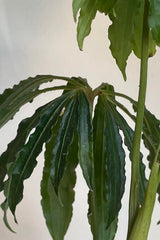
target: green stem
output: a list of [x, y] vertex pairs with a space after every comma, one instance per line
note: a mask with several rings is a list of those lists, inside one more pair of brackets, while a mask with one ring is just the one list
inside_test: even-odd
[[148, 233], [151, 221], [152, 214], [155, 202], [157, 189], [159, 184], [160, 180], [159, 163], [157, 161], [160, 148], [160, 144], [155, 155], [155, 158], [152, 167], [148, 183], [145, 195], [143, 204], [137, 215], [134, 225], [132, 229], [128, 240], [147, 240]]
[[143, 123], [144, 114], [145, 100], [146, 93], [147, 79], [148, 57], [149, 34], [148, 20], [148, 16], [149, 4], [147, 0], [145, 0], [144, 11], [143, 25], [142, 42], [141, 64], [140, 80], [140, 84], [138, 100], [137, 111], [136, 122], [134, 136], [133, 140], [132, 157], [132, 162], [131, 183], [130, 191], [129, 212], [129, 219], [128, 234], [129, 234], [134, 223], [139, 207], [139, 167], [140, 149], [141, 135]]

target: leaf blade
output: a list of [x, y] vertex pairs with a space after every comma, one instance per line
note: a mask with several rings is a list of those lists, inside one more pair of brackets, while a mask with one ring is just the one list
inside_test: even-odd
[[[124, 151], [122, 147], [122, 142], [117, 125], [112, 114], [104, 96], [99, 96], [97, 105], [96, 106], [93, 123], [94, 157], [94, 181], [92, 197], [93, 205], [90, 205], [90, 212], [91, 226], [93, 234], [96, 239], [101, 239], [103, 240], [108, 239], [110, 240], [114, 238], [116, 232], [117, 226], [117, 221], [118, 213], [121, 207], [121, 199], [124, 191], [125, 177], [125, 172], [124, 168], [125, 162], [125, 156]], [[96, 230], [93, 230], [93, 225], [96, 226]], [[96, 208], [92, 212], [92, 206]]]
[[[45, 89], [41, 90], [39, 88], [41, 84], [45, 83], [50, 82], [56, 79], [58, 80], [62, 80], [66, 81], [76, 88], [82, 86], [87, 85], [87, 83], [85, 79], [78, 77], [80, 78], [73, 78], [75, 77], [70, 78], [61, 76], [47, 75], [38, 75], [35, 77], [29, 77], [28, 79], [21, 81], [18, 85], [14, 85], [13, 88], [7, 89], [5, 90], [3, 94], [0, 95], [0, 127], [1, 127], [8, 121], [13, 118], [15, 114], [19, 111], [20, 107], [24, 105], [26, 103], [30, 102], [36, 97], [40, 94], [46, 91]], [[59, 86], [61, 87], [49, 88], [48, 87], [47, 91], [54, 90], [65, 87], [66, 86]]]
[[[127, 122], [119, 112], [115, 109], [114, 110], [115, 118], [119, 127], [122, 131], [124, 136], [124, 143], [127, 147], [130, 153], [130, 161], [131, 159], [131, 153], [132, 149], [133, 137], [134, 132], [130, 127]], [[145, 176], [145, 166], [143, 162], [142, 161], [143, 156], [144, 155], [140, 154], [140, 179], [139, 196], [139, 204], [141, 205], [143, 201], [145, 192], [147, 186], [147, 182], [148, 182]]]
[[50, 174], [53, 185], [55, 189], [56, 193], [58, 193], [58, 187], [61, 179], [63, 175], [66, 164], [66, 159], [68, 152], [68, 146], [72, 143], [73, 137], [74, 132], [77, 124], [77, 112], [78, 102], [76, 97], [71, 100], [64, 113], [56, 138], [54, 147], [52, 153], [51, 170]]
[[132, 39], [134, 20], [139, 2], [139, 0], [135, 0], [135, 1], [131, 0], [125, 1], [127, 0], [119, 0], [121, 1], [117, 1], [117, 3], [114, 8], [115, 14], [113, 14], [113, 13], [109, 15], [112, 22], [112, 24], [109, 28], [109, 39], [111, 43], [110, 45], [110, 49], [112, 54], [115, 59], [118, 66], [122, 73], [125, 80], [126, 80], [126, 75], [125, 70], [127, 62], [128, 57], [130, 54], [132, 50], [132, 42], [131, 44]]
[[3, 181], [7, 173], [7, 164], [15, 161], [16, 160], [16, 156], [25, 143], [27, 138], [29, 135], [31, 131], [37, 124], [40, 118], [40, 117], [47, 107], [52, 104], [52, 100], [51, 102], [37, 109], [35, 113], [30, 117], [23, 120], [21, 122], [18, 127], [17, 134], [14, 140], [11, 141], [8, 145], [7, 149], [0, 157], [0, 191], [4, 189], [3, 188], [4, 182]]
[[92, 189], [92, 174], [93, 154], [93, 138], [92, 134], [93, 134], [90, 110], [89, 104], [87, 99], [84, 93], [82, 92], [80, 92], [78, 98], [79, 103], [78, 108], [78, 129], [77, 127], [78, 135], [78, 145], [79, 149], [78, 151], [79, 161], [82, 171], [84, 177], [89, 188]]
[[56, 122], [58, 117], [67, 101], [70, 96], [70, 94], [69, 93], [67, 98], [65, 94], [60, 97], [54, 101], [54, 103], [42, 116], [40, 121], [35, 130], [35, 131], [30, 137], [28, 141], [24, 147], [21, 150], [16, 161], [15, 160], [12, 176], [11, 184], [8, 199], [8, 203], [12, 213], [15, 214], [15, 209], [17, 204], [22, 200], [23, 196], [23, 181], [28, 178], [31, 174], [37, 163], [36, 158], [39, 154], [41, 152], [43, 143], [47, 141], [49, 139], [51, 132], [51, 128]]
[[87, 0], [86, 2], [85, 0], [81, 6], [80, 15], [78, 20], [77, 33], [77, 39], [80, 50], [82, 50], [83, 46], [83, 42], [85, 37], [88, 36], [91, 30], [91, 24], [96, 15], [97, 9], [96, 5], [96, 1], [94, 0]]
[[72, 3], [72, 7], [74, 20], [76, 23], [77, 18], [77, 14], [81, 7], [84, 1], [85, 0], [73, 0]]
[[46, 158], [43, 173], [43, 177], [41, 183], [41, 192], [42, 198], [41, 203], [44, 215], [48, 229], [53, 239], [58, 240], [62, 240], [66, 232], [70, 222], [72, 215], [72, 204], [74, 200], [74, 193], [73, 188], [75, 184], [76, 180], [75, 168], [78, 162], [77, 149], [77, 140], [75, 136], [73, 142], [69, 148], [69, 153], [67, 157], [67, 166], [63, 177], [61, 180], [59, 188], [62, 203], [60, 203], [50, 179], [50, 171], [52, 155], [52, 151], [55, 141], [57, 130], [59, 126], [59, 122], [53, 130], [52, 139], [47, 143], [46, 147], [45, 158]]

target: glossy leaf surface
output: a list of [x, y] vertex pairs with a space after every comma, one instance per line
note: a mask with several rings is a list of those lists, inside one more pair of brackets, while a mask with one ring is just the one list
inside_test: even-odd
[[53, 132], [51, 140], [46, 144], [45, 160], [45, 164], [43, 172], [43, 178], [41, 184], [41, 192], [42, 198], [41, 202], [44, 216], [45, 217], [47, 226], [51, 235], [54, 240], [63, 240], [72, 216], [72, 204], [74, 200], [74, 192], [73, 190], [76, 180], [75, 168], [78, 162], [78, 155], [77, 157], [78, 149], [77, 138], [75, 137], [72, 143], [69, 148], [67, 159], [66, 167], [62, 178], [59, 185], [59, 191], [61, 202], [60, 202], [52, 184], [50, 176], [50, 172], [52, 157], [52, 150], [54, 146], [56, 135], [59, 127], [59, 123], [53, 128], [52, 132]]
[[5, 90], [3, 94], [0, 95], [0, 127], [1, 127], [8, 121], [13, 118], [16, 112], [19, 111], [20, 107], [24, 105], [24, 104], [32, 101], [35, 97], [44, 92], [49, 91], [61, 89], [65, 89], [66, 87], [67, 86], [62, 86], [52, 87], [44, 89], [39, 89], [39, 88], [41, 84], [53, 81], [54, 79], [67, 81], [67, 82], [71, 83], [73, 90], [73, 86], [75, 88], [86, 85], [88, 86], [87, 82], [85, 79], [78, 77], [80, 78], [72, 77], [74, 78], [69, 78], [61, 76], [45, 75], [37, 75], [37, 76], [33, 78], [31, 77], [25, 80], [21, 81], [18, 85], [14, 85], [13, 88], [7, 89]]
[[93, 155], [93, 131], [92, 126], [90, 109], [88, 101], [84, 93], [82, 91], [79, 93], [78, 100], [79, 103], [78, 108], [78, 146], [79, 148], [78, 153], [80, 165], [82, 169], [83, 175], [86, 181], [89, 188], [92, 189], [92, 175]]
[[[85, 79], [76, 77], [68, 78], [63, 77], [63, 80], [68, 81], [66, 86], [55, 86], [51, 89], [64, 89], [62, 96], [39, 108], [32, 117], [27, 118], [21, 122], [18, 129], [16, 138], [9, 144], [7, 150], [0, 158], [0, 187], [4, 190], [4, 194], [6, 198], [1, 207], [4, 213], [4, 221], [7, 227], [12, 231], [7, 219], [7, 210], [10, 208], [15, 218], [15, 210], [17, 205], [21, 200], [23, 196], [23, 184], [24, 180], [30, 177], [37, 163], [37, 157], [42, 150], [43, 144], [46, 143], [45, 162], [43, 177], [41, 184], [42, 206], [47, 225], [51, 235], [54, 240], [63, 240], [72, 216], [72, 204], [74, 200], [74, 193], [73, 189], [76, 181], [75, 168], [79, 162], [83, 173], [83, 175], [89, 188], [89, 194], [88, 198], [89, 208], [88, 217], [92, 231], [94, 240], [113, 240], [117, 229], [118, 221], [118, 216], [121, 206], [121, 202], [124, 191], [125, 183], [125, 155], [122, 144], [121, 130], [124, 136], [124, 142], [130, 153], [132, 148], [133, 132], [124, 117], [117, 111], [117, 107], [119, 107], [130, 116], [133, 121], [136, 117], [129, 113], [129, 110], [116, 100], [114, 95], [123, 96], [131, 102], [136, 110], [137, 103], [129, 97], [119, 93], [114, 92], [113, 86], [104, 83], [100, 87], [93, 91]], [[145, 109], [145, 115], [143, 129], [143, 137], [144, 143], [149, 152], [148, 159], [152, 165], [152, 160], [155, 155], [155, 150], [160, 141], [160, 121], [153, 115]], [[140, 182], [139, 205], [143, 200], [146, 187], [145, 168], [141, 157], [140, 160]], [[92, 116], [93, 100], [95, 96], [98, 96], [98, 103], [96, 104], [94, 116]], [[4, 101], [9, 101], [10, 95], [8, 95]], [[8, 179], [3, 180], [8, 174]], [[14, 90], [16, 93], [17, 89], [15, 86]], [[51, 90], [46, 88], [45, 91]], [[113, 5], [115, 1], [111, 1]], [[33, 133], [30, 132], [34, 129]]]
[[66, 103], [67, 103], [68, 99], [65, 95], [62, 95], [62, 96], [55, 100], [51, 107], [45, 111], [46, 112], [42, 115], [40, 120], [36, 128], [34, 133], [32, 134], [31, 135], [28, 141], [21, 150], [18, 155], [13, 168], [12, 177], [8, 199], [8, 203], [11, 210], [13, 214], [15, 213], [15, 209], [17, 204], [22, 200], [23, 196], [23, 181], [29, 177], [33, 171], [37, 163], [36, 159], [40, 152], [41, 152], [44, 141], [45, 142], [50, 138], [51, 134], [51, 129], [54, 125], [56, 122], [58, 117]]
[[94, 128], [94, 133], [93, 137], [94, 141], [94, 178], [93, 193], [91, 193], [89, 201], [90, 204], [89, 217], [93, 234], [96, 239], [109, 239], [109, 240], [113, 239], [117, 228], [117, 219], [118, 213], [121, 207], [121, 199], [124, 192], [125, 176], [125, 171], [124, 167], [125, 163], [125, 155], [124, 151], [122, 147], [122, 140], [115, 120], [113, 116], [107, 101], [103, 94], [99, 98], [96, 106], [93, 126]]
[[[122, 131], [124, 136], [124, 143], [127, 147], [130, 153], [129, 157], [130, 157], [131, 160], [131, 155], [133, 140], [133, 136], [134, 132], [130, 127], [126, 121], [120, 113], [114, 108], [113, 109], [116, 121], [119, 127]], [[145, 192], [147, 184], [147, 180], [145, 176], [145, 166], [142, 161], [142, 159], [143, 155], [141, 153], [140, 158], [140, 179], [139, 196], [139, 204], [142, 204], [144, 197]]]
[[31, 131], [37, 124], [40, 118], [41, 114], [45, 111], [47, 107], [53, 103], [51, 102], [50, 102], [36, 110], [35, 114], [32, 115], [34, 116], [25, 119], [20, 122], [17, 132], [17, 134], [14, 140], [8, 144], [7, 150], [0, 156], [0, 191], [3, 190], [3, 185], [4, 185], [3, 181], [7, 173], [7, 167], [8, 163], [13, 162], [15, 161], [18, 153], [25, 143], [27, 138], [29, 135]]
[[73, 139], [73, 135], [77, 125], [77, 114], [78, 102], [76, 97], [71, 100], [69, 104], [66, 108], [64, 114], [63, 114], [61, 123], [56, 137], [55, 142], [52, 153], [51, 168], [51, 179], [55, 189], [56, 193], [58, 193], [58, 187], [66, 166], [66, 160], [68, 153], [68, 148], [70, 144], [71, 144]]

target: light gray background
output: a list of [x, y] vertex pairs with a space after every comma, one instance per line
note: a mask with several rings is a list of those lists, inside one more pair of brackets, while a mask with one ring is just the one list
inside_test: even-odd
[[[96, 19], [93, 23], [91, 35], [85, 40], [84, 47], [84, 51], [79, 51], [76, 39], [76, 27], [72, 15], [71, 0], [63, 0], [59, 1], [51, 0], [0, 0], [0, 92], [23, 79], [40, 74], [49, 74], [69, 76], [79, 76], [87, 78], [90, 85], [94, 88], [101, 84], [101, 82], [108, 82], [114, 85], [116, 90], [127, 94], [136, 99], [139, 81], [139, 61], [133, 55], [129, 58], [127, 70], [128, 81], [124, 82], [121, 74], [116, 65], [109, 51], [109, 43], [107, 39], [107, 29], [110, 21], [102, 14], [97, 14]], [[31, 178], [25, 182], [24, 200], [17, 206], [17, 216], [19, 223], [18, 227], [14, 224], [12, 218], [9, 213], [9, 220], [18, 234], [11, 234], [4, 226], [2, 219], [3, 213], [0, 209], [0, 239], [7, 240], [31, 240], [35, 239], [44, 240], [50, 240], [51, 238], [45, 225], [40, 204], [39, 184], [41, 179], [43, 163], [43, 155], [41, 154], [38, 159], [38, 166], [35, 170]], [[86, 216], [88, 207], [87, 204], [87, 188], [81, 176], [81, 172], [78, 168], [78, 181], [76, 187], [76, 198], [74, 206], [74, 215], [68, 232], [64, 240], [80, 240], [84, 239], [91, 240], [92, 238]], [[160, 97], [159, 93], [160, 59], [160, 51], [157, 51], [156, 56], [149, 60], [149, 79], [146, 104], [149, 110], [155, 113], [157, 117], [160, 117], [160, 110], [159, 105]], [[16, 132], [16, 128], [19, 120], [33, 113], [37, 103], [43, 103], [57, 94], [53, 93], [52, 95], [41, 97], [34, 101], [33, 106], [28, 104], [16, 115], [15, 120], [9, 122], [0, 132], [0, 137], [1, 153], [6, 149], [7, 142], [15, 136]], [[119, 221], [120, 225], [116, 236], [116, 240], [120, 240], [125, 239], [127, 226], [128, 194], [125, 194], [123, 200], [124, 206], [121, 211]], [[151, 230], [150, 231], [149, 240], [158, 240], [160, 235], [160, 226], [155, 225], [160, 218], [160, 208], [157, 203], [154, 213]], [[127, 160], [127, 173], [130, 173], [130, 167], [129, 160]], [[129, 181], [128, 177], [126, 186], [128, 192]]]

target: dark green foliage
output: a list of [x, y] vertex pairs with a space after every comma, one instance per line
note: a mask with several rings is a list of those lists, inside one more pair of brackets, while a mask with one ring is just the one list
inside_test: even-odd
[[7, 167], [8, 163], [13, 162], [16, 160], [16, 155], [23, 146], [25, 143], [27, 138], [31, 131], [37, 124], [40, 118], [40, 117], [45, 110], [46, 109], [52, 104], [52, 100], [51, 102], [46, 104], [46, 105], [41, 107], [38, 109], [37, 110], [33, 116], [23, 120], [19, 125], [17, 132], [17, 135], [13, 141], [9, 144], [7, 149], [0, 157], [0, 191], [4, 190], [3, 189], [4, 184], [3, 181], [7, 173]]
[[51, 154], [52, 158], [51, 159], [51, 179], [55, 189], [56, 193], [58, 192], [58, 187], [61, 179], [64, 173], [64, 172], [66, 165], [66, 160], [68, 153], [68, 148], [71, 143], [73, 139], [74, 132], [76, 128], [77, 120], [77, 111], [78, 103], [77, 99], [72, 99], [66, 108], [64, 113], [62, 117], [62, 121], [61, 121], [55, 141], [53, 149]]
[[[47, 226], [51, 235], [54, 240], [63, 240], [72, 217], [72, 206], [74, 199], [74, 188], [76, 181], [75, 167], [79, 164], [89, 189], [88, 200], [89, 208], [88, 217], [94, 240], [113, 240], [118, 226], [118, 217], [125, 188], [125, 152], [123, 148], [123, 142], [127, 146], [132, 163], [131, 188], [129, 214], [129, 235], [132, 223], [136, 226], [136, 218], [141, 215], [141, 208], [147, 213], [144, 204], [148, 204], [147, 199], [153, 200], [157, 191], [160, 199], [160, 184], [157, 190], [160, 179], [159, 167], [160, 157], [159, 149], [160, 145], [160, 121], [146, 109], [144, 111], [147, 74], [147, 68], [148, 58], [154, 55], [156, 51], [156, 45], [160, 45], [160, 0], [73, 0], [73, 15], [76, 22], [78, 13], [77, 36], [79, 48], [83, 48], [84, 38], [90, 34], [92, 22], [98, 11], [109, 16], [111, 23], [108, 33], [108, 37], [110, 41], [110, 50], [125, 80], [127, 60], [132, 51], [141, 59], [140, 89], [138, 103], [123, 94], [115, 93], [113, 86], [104, 83], [93, 91], [85, 79], [73, 77], [72, 78], [44, 75], [26, 79], [11, 89], [7, 89], [0, 96], [0, 127], [9, 122], [24, 104], [32, 102], [34, 98], [43, 93], [55, 90], [63, 90], [62, 95], [36, 110], [32, 116], [23, 120], [19, 125], [15, 139], [9, 143], [7, 149], [0, 157], [0, 191], [4, 192], [5, 200], [1, 205], [4, 215], [3, 220], [7, 227], [13, 232], [7, 220], [7, 211], [9, 207], [17, 223], [15, 212], [17, 204], [23, 199], [24, 180], [30, 177], [37, 163], [37, 158], [45, 145], [43, 177], [41, 183], [42, 207]], [[141, 132], [145, 148], [150, 152], [147, 157], [152, 174], [147, 183], [145, 175], [145, 166], [142, 160], [143, 156], [140, 149]], [[131, 114], [129, 109], [116, 99], [116, 96], [123, 97], [131, 102], [137, 115]], [[40, 88], [41, 84], [53, 81], [56, 78], [67, 82], [66, 85]], [[118, 110], [119, 108], [136, 123], [135, 133]], [[140, 223], [142, 227], [137, 224], [139, 236], [148, 234], [140, 217]], [[97, 95], [98, 100], [94, 108], [94, 100]], [[137, 238], [137, 229], [134, 234]], [[154, 168], [157, 175], [153, 174]], [[151, 191], [154, 184], [154, 192]], [[150, 208], [151, 214], [153, 209]], [[146, 221], [148, 223], [148, 216]]]
[[60, 98], [56, 99], [54, 103], [47, 110], [41, 117], [41, 118], [33, 134], [30, 136], [28, 141], [17, 154], [17, 158], [14, 164], [14, 166], [12, 172], [12, 179], [10, 185], [10, 189], [8, 197], [8, 203], [11, 210], [14, 215], [15, 211], [16, 206], [21, 200], [23, 196], [23, 180], [29, 177], [37, 163], [36, 159], [39, 154], [42, 150], [43, 143], [47, 141], [50, 138], [51, 134], [51, 128], [53, 127], [57, 120], [57, 118], [68, 100], [68, 99], [69, 98], [64, 95], [63, 94]]
[[[91, 193], [91, 198], [89, 202], [91, 205], [91, 200], [93, 201], [94, 213], [92, 213], [92, 206], [90, 206], [90, 221], [93, 229], [94, 224], [94, 229], [93, 234], [96, 239], [113, 239], [117, 225], [117, 221], [118, 213], [121, 207], [121, 199], [123, 195], [124, 191], [125, 179], [125, 172], [124, 168], [125, 162], [125, 155], [124, 151], [122, 147], [122, 140], [116, 123], [109, 106], [107, 100], [103, 94], [99, 98], [96, 107], [95, 112], [93, 130], [94, 128], [94, 151], [93, 149], [94, 157], [94, 176], [93, 193]], [[110, 231], [114, 227], [114, 232]]]
[[[115, 111], [115, 108], [112, 108], [112, 110], [114, 113], [115, 118], [117, 123], [119, 127], [123, 132], [124, 138], [124, 143], [127, 147], [130, 153], [130, 160], [131, 158], [132, 144], [133, 140], [133, 136], [134, 132], [133, 131], [130, 127], [126, 121], [123, 117], [124, 116], [120, 115], [118, 111]], [[140, 180], [139, 197], [139, 204], [142, 204], [143, 201], [146, 188], [147, 182], [145, 175], [145, 166], [142, 161], [143, 156], [141, 153], [140, 158]]]
[[[114, 92], [113, 86], [104, 83], [93, 91], [85, 79], [79, 78], [69, 78], [61, 77], [68, 83], [62, 86], [46, 88], [42, 91], [49, 91], [57, 89], [64, 89], [62, 95], [37, 109], [31, 117], [25, 119], [19, 124], [16, 137], [8, 146], [7, 150], [0, 156], [0, 186], [4, 193], [5, 200], [1, 205], [4, 215], [4, 221], [7, 227], [12, 231], [7, 219], [7, 211], [9, 207], [13, 214], [16, 222], [15, 211], [16, 207], [23, 197], [23, 192], [24, 180], [30, 177], [37, 163], [37, 158], [41, 151], [44, 144], [46, 149], [44, 157], [45, 161], [43, 173], [43, 177], [41, 183], [42, 207], [47, 226], [53, 239], [56, 240], [63, 240], [72, 216], [72, 204], [74, 200], [74, 193], [73, 189], [76, 181], [75, 168], [79, 162], [84, 177], [89, 188], [88, 202], [89, 206], [88, 218], [90, 223], [94, 239], [99, 240], [113, 240], [117, 229], [119, 212], [121, 208], [121, 202], [125, 188], [125, 154], [122, 143], [121, 130], [124, 137], [124, 142], [130, 152], [132, 148], [133, 135], [133, 131], [129, 126], [125, 119], [117, 110], [116, 105], [131, 117], [135, 121], [135, 116], [131, 115], [128, 109], [115, 99], [116, 94], [130, 100], [136, 110], [137, 103], [130, 98], [122, 94]], [[159, 131], [159, 121], [149, 111], [145, 110], [145, 116], [143, 132], [143, 138], [146, 148], [150, 151], [148, 159], [151, 163], [160, 140]], [[140, 184], [139, 205], [143, 202], [144, 194], [146, 187], [145, 169], [141, 154], [140, 163]], [[5, 92], [0, 97], [7, 102], [9, 102]], [[17, 92], [18, 86], [10, 90], [11, 95]], [[94, 98], [98, 95], [98, 101], [94, 109]]]
[[78, 136], [79, 142], [78, 140], [79, 146], [79, 151], [78, 153], [80, 165], [81, 166], [84, 177], [90, 189], [92, 189], [92, 177], [93, 157], [93, 142], [92, 135], [93, 133], [91, 119], [91, 115], [88, 101], [84, 93], [82, 92], [80, 92], [78, 98], [79, 103], [78, 108]]
[[[72, 204], [74, 200], [74, 193], [73, 189], [76, 181], [75, 169], [78, 163], [78, 145], [77, 138], [75, 135], [74, 140], [70, 146], [69, 145], [68, 153], [66, 157], [67, 161], [63, 176], [60, 182], [59, 187], [59, 198], [57, 195], [51, 181], [50, 173], [52, 157], [52, 151], [56, 140], [55, 140], [61, 119], [60, 118], [58, 122], [52, 131], [52, 137], [46, 145], [45, 160], [45, 164], [43, 172], [43, 178], [41, 182], [41, 192], [42, 198], [41, 202], [44, 216], [46, 220], [46, 223], [50, 233], [54, 240], [63, 240], [64, 236], [66, 232], [72, 216]], [[63, 141], [63, 139], [60, 140]]]

